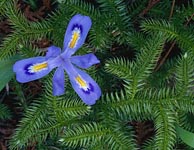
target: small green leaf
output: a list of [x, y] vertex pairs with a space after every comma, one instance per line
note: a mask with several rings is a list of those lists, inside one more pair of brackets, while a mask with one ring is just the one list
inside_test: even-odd
[[193, 148], [194, 148], [194, 133], [188, 131], [178, 126], [176, 126], [176, 129], [177, 133], [184, 143], [185, 143]]
[[13, 64], [18, 60], [21, 59], [21, 56], [15, 55], [17, 56], [13, 56], [6, 60], [1, 60], [0, 63], [0, 92], [11, 79], [14, 75], [13, 69], [11, 68], [13, 68]]

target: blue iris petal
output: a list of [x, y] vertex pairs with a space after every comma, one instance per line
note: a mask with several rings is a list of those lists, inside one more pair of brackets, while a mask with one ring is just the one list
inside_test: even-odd
[[73, 16], [71, 20], [70, 21], [65, 34], [64, 43], [64, 47], [63, 49], [65, 53], [64, 52], [64, 56], [65, 58], [69, 57], [77, 51], [83, 44], [90, 29], [92, 24], [91, 19], [87, 16], [83, 16], [79, 14], [78, 14], [74, 16]]
[[56, 56], [60, 55], [61, 51], [61, 48], [55, 46], [52, 46], [48, 47], [48, 50], [46, 54], [46, 58], [58, 57]]
[[59, 96], [63, 94], [64, 94], [64, 81], [65, 83], [64, 76], [64, 69], [62, 67], [58, 67], [54, 74], [53, 79], [53, 95], [55, 96]]
[[73, 66], [73, 64], [81, 68], [87, 69], [91, 66], [100, 62], [95, 55], [91, 53], [81, 56], [72, 56], [83, 44], [85, 40], [90, 28], [92, 23], [90, 18], [87, 16], [83, 16], [78, 14], [71, 19], [66, 31], [64, 40], [64, 44], [63, 53], [61, 53], [61, 48], [54, 46], [49, 47], [45, 57], [38, 57], [30, 58], [18, 61], [13, 65], [13, 70], [16, 74], [16, 78], [19, 82], [23, 83], [35, 80], [43, 77], [49, 73], [53, 69], [57, 67], [52, 80], [53, 84], [53, 95], [58, 96], [64, 94], [64, 84], [65, 80], [64, 73], [64, 68], [67, 73], [70, 79], [72, 86], [75, 91], [83, 101], [86, 105], [94, 105], [101, 95], [101, 90], [97, 83], [85, 72]]
[[100, 62], [97, 58], [93, 53], [89, 53], [91, 54], [82, 55], [84, 56], [72, 56], [71, 58], [71, 62], [77, 66], [81, 68], [87, 69], [88, 68], [95, 64], [101, 63]]
[[86, 73], [75, 67], [69, 62], [66, 62], [64, 66], [64, 68], [66, 71], [69, 77], [73, 88], [79, 96], [83, 101], [85, 104], [89, 105], [93, 105], [98, 100], [101, 95], [101, 90], [97, 83]]
[[[13, 70], [16, 74], [16, 78], [19, 82], [23, 83], [35, 80], [41, 78], [49, 73], [51, 70], [49, 66], [45, 57], [33, 57], [35, 58], [30, 58], [21, 60], [16, 62], [13, 67]], [[38, 66], [37, 68], [34, 66]]]

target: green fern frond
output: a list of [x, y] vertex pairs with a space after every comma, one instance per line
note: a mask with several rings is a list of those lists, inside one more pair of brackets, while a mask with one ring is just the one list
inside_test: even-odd
[[1, 7], [2, 9], [5, 4], [7, 0], [2, 0], [0, 3], [0, 7], [1, 5], [0, 9]]
[[145, 119], [150, 119], [151, 117], [152, 108], [151, 104], [148, 100], [136, 99], [134, 100], [130, 99], [130, 95], [127, 95], [127, 93], [122, 91], [118, 92], [117, 94], [117, 92], [109, 94], [103, 95], [101, 101], [103, 102], [101, 107], [105, 109], [106, 107], [107, 111], [109, 111], [113, 113], [121, 118], [125, 118], [138, 120]]
[[10, 21], [11, 25], [13, 25], [14, 28], [17, 28], [23, 30], [27, 28], [28, 26], [28, 22], [27, 20], [21, 12], [17, 7], [16, 2], [10, 2], [8, 6], [7, 8], [6, 6], [7, 11], [6, 9], [6, 14]]
[[66, 132], [63, 134], [65, 134], [60, 140], [61, 143], [70, 147], [87, 147], [91, 145], [89, 144], [93, 144], [102, 140], [105, 135], [109, 132], [109, 130], [96, 123], [87, 123], [89, 124], [84, 124], [77, 126], [75, 126], [71, 128], [67, 128]]
[[155, 148], [155, 139], [153, 138], [151, 138], [146, 141], [145, 142], [142, 147], [143, 150], [154, 150]]
[[52, 137], [58, 135], [62, 130], [64, 126], [67, 126], [73, 124], [71, 123], [76, 124], [76, 122], [80, 122], [80, 120], [78, 121], [77, 117], [84, 114], [88, 113], [88, 108], [90, 107], [84, 106], [83, 107], [83, 103], [77, 102], [74, 100], [68, 99], [61, 101], [59, 101], [63, 99], [61, 97], [57, 98], [53, 98], [51, 102], [50, 98], [51, 100], [50, 96], [49, 99], [45, 100], [46, 98], [47, 97], [43, 97], [36, 102], [35, 102], [28, 108], [24, 118], [21, 121], [19, 129], [17, 130], [13, 137], [13, 138], [10, 143], [10, 149], [13, 149], [25, 147], [25, 146], [34, 142], [38, 142], [45, 141], [49, 134]]
[[0, 56], [1, 60], [2, 60], [14, 55], [15, 53], [16, 55], [16, 49], [17, 49], [19, 45], [18, 44], [22, 37], [16, 33], [12, 33], [14, 34], [9, 35], [2, 43], [0, 46]]
[[94, 5], [91, 4], [82, 0], [79, 1], [75, 0], [70, 0], [72, 1], [67, 0], [63, 0], [64, 7], [74, 13], [78, 13], [78, 12], [84, 15], [91, 16], [91, 18], [96, 18], [96, 16], [98, 16], [100, 12], [99, 13], [98, 9], [94, 8]]
[[[91, 107], [84, 104], [78, 97], [74, 95], [74, 93], [70, 91], [69, 86], [69, 81], [65, 81], [67, 82], [66, 91], [65, 95], [57, 97], [55, 96], [53, 96], [53, 91], [52, 78], [51, 78], [53, 74], [52, 74], [42, 82], [44, 82], [45, 91], [44, 92], [44, 99], [47, 99], [47, 104], [46, 102], [47, 107], [50, 111], [49, 113], [60, 122], [60, 121], [68, 119], [71, 119], [85, 115], [86, 115], [91, 111]], [[72, 88], [71, 89], [72, 91]]]
[[147, 0], [134, 0], [136, 1], [132, 1], [128, 6], [128, 9], [130, 17], [133, 18], [138, 17], [138, 16], [143, 10], [146, 6], [147, 2]]
[[174, 24], [175, 22], [176, 26], [180, 25], [181, 26], [187, 21], [190, 19], [194, 20], [193, 19], [193, 18], [192, 16], [194, 12], [192, 4], [193, 5], [194, 3], [190, 4], [188, 2], [187, 6], [182, 5], [182, 6], [181, 8], [177, 7], [175, 12], [174, 13], [173, 17], [172, 19]]
[[161, 88], [168, 87], [166, 88], [171, 87], [173, 90], [174, 88], [176, 83], [175, 82], [175, 76], [177, 61], [176, 59], [178, 58], [175, 58], [167, 60], [166, 61], [161, 67], [158, 71], [154, 71], [150, 77], [149, 77], [146, 85], [152, 87], [150, 88], [155, 88], [159, 89]]
[[153, 70], [163, 49], [163, 45], [165, 41], [165, 36], [164, 38], [163, 34], [156, 34], [158, 35], [153, 35], [149, 38], [148, 39], [142, 48], [143, 50], [137, 55], [137, 59], [132, 72], [134, 76], [143, 76], [141, 77], [146, 78]]
[[108, 117], [104, 117], [104, 121], [106, 118], [107, 120], [106, 126], [110, 129], [110, 133], [107, 135], [106, 140], [104, 143], [105, 144], [108, 146], [108, 149], [115, 150], [126, 150], [131, 149], [135, 150], [136, 148], [136, 146], [133, 134], [134, 134], [133, 130], [132, 129], [128, 124], [128, 119], [126, 122], [123, 120], [117, 120], [119, 119], [115, 117], [114, 114], [109, 113], [109, 115]]
[[45, 107], [45, 101], [38, 101], [36, 102], [35, 102], [28, 108], [26, 113], [25, 118], [22, 119], [19, 126], [21, 127], [17, 128], [15, 133], [12, 138], [10, 142], [10, 149], [15, 149], [20, 148], [20, 149], [28, 144], [28, 142], [33, 141], [34, 132], [36, 131], [44, 125], [46, 121], [48, 116], [47, 113], [47, 107]]
[[50, 115], [54, 115], [57, 120], [60, 121], [67, 119], [73, 118], [76, 117], [80, 117], [86, 115], [90, 112], [91, 107], [84, 105], [84, 103], [83, 102], [72, 97], [70, 97], [68, 98], [67, 96], [63, 98], [64, 97], [61, 97], [57, 99], [53, 96], [51, 97], [53, 98], [49, 97], [50, 100], [47, 105], [50, 105], [47, 107], [51, 107], [52, 114]]
[[116, 75], [120, 78], [129, 80], [131, 77], [132, 72], [131, 71], [133, 63], [129, 63], [131, 62], [129, 61], [124, 58], [114, 58], [109, 60], [108, 60], [105, 65], [105, 67], [106, 71], [112, 74]]
[[107, 143], [109, 148], [112, 150], [127, 150], [131, 149], [132, 150], [136, 150], [135, 146], [133, 145], [135, 145], [133, 140], [130, 139], [132, 138], [129, 138], [127, 134], [130, 134], [128, 133], [127, 132], [125, 136], [122, 132], [116, 131], [114, 132], [111, 133], [113, 134], [110, 134], [106, 140], [106, 144]]
[[[192, 16], [194, 12], [193, 7], [194, 2], [193, 1], [189, 3], [187, 4], [189, 5], [185, 6], [183, 5], [181, 8], [181, 16], [185, 18], [191, 17]], [[178, 12], [179, 14], [179, 11]], [[193, 21], [193, 18], [192, 19]]]
[[5, 15], [6, 9], [7, 5], [8, 6], [10, 5], [8, 4], [14, 0], [1, 0], [0, 3], [0, 13], [1, 15]]
[[177, 70], [176, 77], [177, 81], [176, 88], [177, 86], [177, 91], [180, 95], [182, 98], [182, 96], [191, 95], [193, 93], [194, 85], [193, 86], [194, 78], [194, 68], [193, 70], [194, 63], [194, 59], [191, 53], [185, 53], [183, 57], [182, 55], [182, 58], [178, 60]]
[[90, 42], [92, 46], [95, 50], [95, 51], [98, 50], [103, 52], [104, 51], [111, 46], [112, 42], [109, 34], [111, 34], [107, 32], [107, 25], [105, 21], [106, 21], [107, 17], [105, 16], [101, 16], [100, 18], [104, 17], [104, 19], [100, 20], [102, 19], [97, 18], [95, 19], [93, 24], [89, 35]]
[[169, 18], [170, 11], [172, 6], [172, 1], [164, 0], [157, 3], [157, 4], [152, 7], [152, 8], [148, 13], [148, 14], [151, 18], [155, 18], [157, 19], [159, 15], [161, 19], [162, 18]]
[[126, 84], [125, 86], [132, 99], [134, 98], [136, 93], [142, 89], [144, 87], [145, 81], [152, 72], [161, 53], [163, 49], [164, 40], [165, 40], [163, 35], [161, 34], [157, 34], [159, 35], [154, 35], [148, 39], [141, 51], [137, 56], [137, 60], [135, 61], [131, 71], [132, 73], [132, 79], [130, 82], [126, 82]]
[[143, 90], [138, 92], [137, 95], [138, 95], [137, 97], [148, 99], [152, 101], [156, 101], [160, 99], [165, 99], [172, 98], [174, 97], [175, 99], [175, 88], [167, 87], [163, 88], [165, 87], [159, 89], [153, 88], [146, 88]]
[[56, 97], [52, 95], [52, 81], [51, 76], [46, 77], [43, 81], [45, 88], [45, 89], [42, 95], [44, 95], [43, 96], [31, 104], [27, 110], [25, 114], [25, 116], [21, 121], [18, 128], [13, 136], [13, 137], [10, 143], [10, 149], [22, 148], [31, 143], [45, 141], [49, 134], [51, 136], [56, 136], [62, 130], [64, 126], [68, 126], [72, 124], [77, 124], [75, 123], [81, 121], [77, 119], [81, 117], [82, 117], [90, 112], [90, 107], [85, 105], [82, 101], [78, 101], [72, 93], [67, 92], [65, 96]]
[[2, 43], [0, 47], [0, 58], [3, 59], [4, 59], [11, 56], [15, 54], [17, 49], [20, 49], [19, 45], [25, 45], [25, 43], [29, 43], [29, 41], [40, 39], [44, 37], [49, 36], [52, 31], [52, 29], [47, 21], [45, 21], [34, 23], [29, 23], [22, 13], [16, 7], [16, 6], [15, 2], [10, 2], [8, 8], [7, 6], [6, 11], [9, 13], [6, 13], [7, 16], [10, 21], [10, 23], [14, 29], [13, 33], [8, 36]]
[[0, 119], [10, 119], [11, 118], [11, 114], [9, 109], [8, 109], [6, 105], [5, 107], [5, 105], [0, 103]]
[[194, 114], [194, 102], [193, 101], [194, 97], [190, 97], [186, 96], [188, 97], [183, 97], [179, 99], [177, 99], [177, 102], [178, 106], [177, 106], [179, 110], [185, 113], [188, 113], [186, 112]]
[[[20, 49], [21, 51], [21, 47], [25, 46], [27, 42], [25, 41], [29, 41], [28, 42], [33, 39], [38, 39], [44, 37], [49, 34], [51, 30], [49, 29], [36, 29], [28, 27], [30, 28], [26, 31], [21, 32], [23, 33], [18, 33], [16, 32], [8, 36], [2, 43], [0, 47], [0, 57], [1, 59], [5, 59], [15, 54], [16, 54], [17, 49]], [[29, 46], [29, 45], [30, 44], [26, 45]]]
[[65, 9], [64, 8], [62, 3], [57, 10], [50, 15], [50, 19], [48, 21], [51, 26], [53, 30], [51, 39], [52, 39], [54, 45], [56, 45], [62, 48], [63, 44], [64, 36], [66, 29], [67, 25], [71, 15], [72, 15], [72, 12], [69, 11]]
[[40, 39], [47, 36], [51, 33], [52, 29], [48, 28], [47, 24], [42, 23], [41, 25], [38, 23], [31, 23], [33, 24], [29, 24], [25, 30], [18, 29], [16, 29], [20, 31], [19, 32], [15, 31], [15, 32], [11, 34], [4, 40], [3, 41], [0, 47], [0, 57], [1, 59], [5, 59], [15, 54], [18, 49], [23, 49], [20, 47], [24, 47], [25, 45], [28, 47], [30, 47], [29, 41], [31, 41], [35, 39]]
[[144, 21], [143, 21], [141, 26], [142, 30], [148, 33], [158, 32], [162, 32], [166, 37], [168, 41], [173, 41], [175, 40], [183, 50], [186, 50], [191, 52], [194, 53], [193, 48], [194, 50], [193, 42], [194, 44], [194, 37], [191, 33], [189, 28], [186, 29], [181, 27], [177, 28], [173, 23], [168, 22], [164, 20], [150, 20], [152, 19]]
[[138, 54], [137, 59], [135, 62], [130, 63], [130, 62], [123, 59], [118, 59], [109, 60], [105, 67], [108, 72], [111, 73], [112, 73], [120, 77], [125, 79], [127, 81], [126, 84], [127, 92], [131, 94], [132, 97], [134, 97], [136, 92], [142, 88], [145, 83], [143, 83], [143, 79], [144, 80], [150, 75], [154, 68], [162, 50], [164, 42], [164, 38], [163, 35], [156, 35], [158, 36], [154, 36], [148, 40], [144, 44], [140, 53]]
[[151, 33], [160, 31], [161, 32], [164, 34], [165, 34], [166, 38], [170, 40], [173, 40], [178, 37], [178, 32], [175, 26], [171, 23], [164, 20], [158, 20], [148, 19], [150, 20], [146, 20], [142, 22], [141, 27], [142, 31], [143, 31], [147, 33]]
[[155, 122], [154, 120], [156, 131], [156, 137], [155, 141], [156, 143], [155, 145], [156, 149], [167, 150], [172, 150], [174, 145], [175, 145], [176, 137], [176, 132], [175, 128], [176, 116], [171, 110], [164, 108], [160, 105], [159, 104], [156, 108], [155, 106], [155, 114], [154, 112], [155, 118]]
[[105, 136], [101, 141], [93, 143], [91, 143], [91, 146], [87, 149], [96, 150], [103, 149], [120, 150], [126, 150], [130, 149], [135, 150], [136, 148], [136, 147], [132, 134], [134, 132], [129, 132], [118, 130], [112, 129], [114, 130], [109, 129], [111, 130], [110, 133]]
[[28, 35], [28, 38], [26, 39], [32, 40], [36, 39], [40, 39], [44, 37], [46, 38], [50, 38], [50, 35], [53, 31], [53, 29], [50, 24], [46, 21], [41, 21], [43, 22], [31, 23], [30, 23], [28, 27], [23, 31], [25, 35]]
[[148, 38], [150, 37], [146, 37], [143, 33], [139, 32], [134, 32], [136, 31], [132, 32], [129, 36], [128, 44], [133, 47], [136, 51], [140, 52], [144, 46], [146, 42], [147, 38]]
[[[12, 26], [15, 30], [22, 34], [25, 32], [27, 34], [31, 35], [31, 33], [36, 34], [44, 34], [40, 36], [42, 36], [46, 34], [43, 33], [47, 32], [51, 32], [53, 30], [49, 28], [50, 26], [50, 25], [47, 20], [39, 22], [29, 22], [25, 16], [22, 13], [16, 6], [17, 6], [15, 2], [9, 4], [9, 7], [7, 7], [7, 12], [6, 14], [9, 19]], [[37, 37], [36, 37], [37, 40], [39, 38]]]
[[186, 113], [182, 112], [177, 115], [181, 116], [179, 118], [179, 126], [183, 127], [184, 129], [189, 131], [194, 132], [194, 129], [193, 126], [194, 128], [193, 123], [193, 114], [191, 113], [184, 112]]
[[43, 55], [42, 52], [42, 50], [38, 48], [33, 46], [33, 43], [29, 43], [28, 41], [24, 41], [24, 42], [18, 45], [19, 52], [17, 53], [21, 56], [23, 57], [21, 58], [28, 58], [36, 56], [40, 56]]
[[109, 26], [110, 26], [112, 30], [112, 34], [115, 40], [120, 44], [125, 44], [128, 38], [128, 36], [130, 32], [131, 22], [130, 24], [130, 19], [126, 5], [124, 1], [122, 0], [113, 0], [115, 1], [109, 0], [99, 0], [96, 2], [98, 2], [100, 6], [99, 7], [100, 11], [101, 11], [104, 13], [108, 13], [109, 19], [107, 19], [111, 22], [109, 22]]

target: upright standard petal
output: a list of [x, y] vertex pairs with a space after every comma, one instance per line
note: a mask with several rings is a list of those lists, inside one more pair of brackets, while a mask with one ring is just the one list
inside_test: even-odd
[[51, 70], [45, 57], [33, 57], [35, 58], [30, 58], [21, 60], [16, 62], [13, 67], [13, 70], [16, 74], [16, 78], [19, 82], [23, 83], [35, 80], [41, 78], [49, 73]]
[[63, 94], [64, 94], [64, 81], [65, 83], [64, 74], [64, 69], [62, 67], [58, 67], [54, 74], [52, 81], [53, 81], [53, 95], [55, 96], [59, 96]]
[[79, 14], [78, 14], [74, 16], [73, 16], [69, 23], [65, 34], [64, 43], [64, 57], [69, 57], [76, 52], [76, 50], [80, 48], [83, 44], [85, 40], [89, 30], [90, 29], [92, 24], [91, 19], [87, 16], [83, 16]]
[[86, 69], [95, 64], [101, 63], [100, 62], [97, 58], [93, 53], [89, 53], [91, 54], [87, 54], [82, 56], [72, 56], [71, 58], [71, 62], [77, 66], [81, 68], [82, 68]]
[[48, 47], [48, 51], [47, 51], [46, 56], [47, 60], [49, 58], [58, 57], [56, 56], [60, 55], [61, 51], [61, 48], [57, 47], [53, 45], [53, 46]]
[[99, 98], [101, 95], [101, 90], [97, 83], [86, 73], [85, 72], [80, 70], [75, 67], [70, 63], [66, 62], [64, 66], [67, 73], [69, 77], [73, 88], [79, 96], [83, 101], [84, 103], [88, 105], [92, 105], [96, 103], [96, 102]]

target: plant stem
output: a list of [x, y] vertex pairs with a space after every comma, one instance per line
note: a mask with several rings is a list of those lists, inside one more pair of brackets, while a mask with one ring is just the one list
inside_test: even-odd
[[169, 17], [169, 21], [172, 17], [173, 13], [175, 4], [175, 0], [173, 0], [170, 13]]

